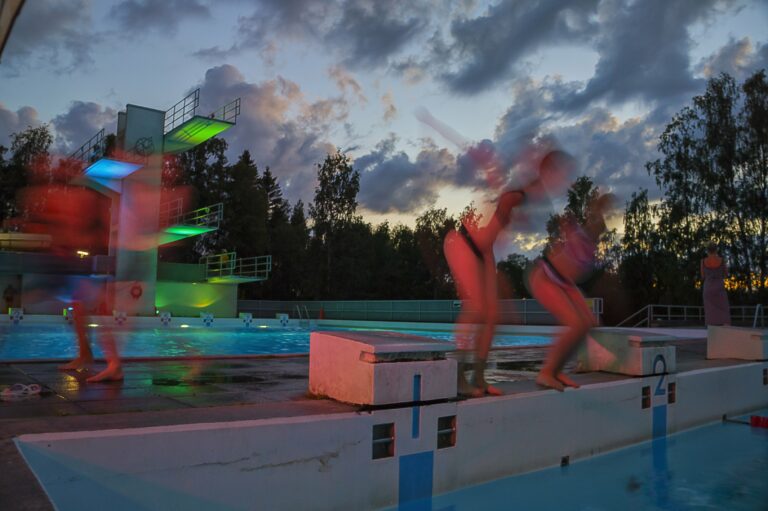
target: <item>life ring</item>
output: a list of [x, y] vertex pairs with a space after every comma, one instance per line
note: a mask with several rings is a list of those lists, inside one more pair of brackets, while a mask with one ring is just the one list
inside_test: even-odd
[[143, 289], [139, 283], [134, 283], [132, 287], [130, 289], [130, 295], [131, 295], [133, 299], [137, 300], [141, 297], [143, 293]]

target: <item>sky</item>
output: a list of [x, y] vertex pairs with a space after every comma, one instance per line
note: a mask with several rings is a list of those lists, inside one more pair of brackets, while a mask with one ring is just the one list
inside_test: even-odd
[[[370, 222], [413, 225], [416, 217], [431, 206], [457, 215], [472, 201], [483, 211], [496, 193], [466, 165], [462, 148], [419, 120], [416, 113], [425, 109], [471, 143], [487, 142], [507, 162], [531, 136], [549, 136], [577, 159], [576, 175], [587, 175], [603, 189], [616, 194], [622, 206], [632, 194], [646, 187], [652, 200], [661, 193], [645, 169], [645, 162], [655, 159], [657, 139], [672, 116], [704, 90], [707, 78], [726, 72], [741, 80], [768, 65], [768, 0], [544, 0], [536, 1], [410, 0], [26, 0], [0, 61], [0, 145], [9, 146], [9, 134], [45, 123], [53, 129], [57, 153], [69, 154], [102, 128], [115, 131], [117, 113], [128, 103], [166, 110], [195, 88], [201, 88], [201, 111], [209, 112], [240, 96], [243, 106], [236, 126], [224, 134], [232, 163], [247, 148], [261, 169], [269, 165], [290, 203], [313, 201], [317, 166], [335, 147], [348, 152], [361, 176], [358, 211]], [[497, 252], [531, 254], [540, 250], [547, 211], [532, 211], [526, 223], [508, 232]], [[563, 197], [553, 197], [548, 212], [562, 209]]]

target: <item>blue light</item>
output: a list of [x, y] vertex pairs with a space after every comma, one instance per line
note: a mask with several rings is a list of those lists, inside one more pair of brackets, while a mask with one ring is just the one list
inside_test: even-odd
[[98, 178], [121, 179], [141, 168], [142, 164], [131, 163], [117, 160], [112, 160], [107, 158], [103, 158], [90, 165], [85, 171], [86, 175], [93, 178]]

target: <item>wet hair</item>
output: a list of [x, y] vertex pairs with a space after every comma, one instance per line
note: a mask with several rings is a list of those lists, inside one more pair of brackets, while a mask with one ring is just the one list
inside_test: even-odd
[[713, 254], [717, 253], [718, 249], [717, 244], [713, 242], [709, 242], [711, 243], [708, 243], [706, 249], [708, 254]]

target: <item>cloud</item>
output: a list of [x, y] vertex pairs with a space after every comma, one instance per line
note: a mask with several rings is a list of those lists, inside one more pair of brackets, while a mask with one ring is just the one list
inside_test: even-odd
[[15, 111], [7, 109], [0, 101], [0, 145], [10, 149], [11, 141], [10, 136], [15, 133], [19, 133], [28, 127], [38, 127], [41, 123], [38, 117], [38, 112], [33, 108], [29, 106], [25, 106]]
[[453, 174], [457, 171], [455, 156], [445, 149], [440, 149], [434, 146], [426, 146], [419, 152], [414, 161], [405, 153], [395, 149], [397, 138], [393, 133], [377, 145], [375, 150], [354, 160], [354, 167], [361, 175], [359, 202], [362, 207], [374, 213], [412, 213], [435, 203], [441, 188], [451, 182]]
[[450, 25], [450, 37], [435, 33], [431, 40], [431, 52], [424, 65], [434, 73], [454, 92], [465, 94], [479, 93], [511, 77], [519, 64], [537, 49], [546, 45], [585, 43], [591, 39], [596, 28], [592, 19], [599, 0], [579, 0], [572, 2], [561, 2], [557, 0], [544, 0], [539, 2], [521, 2], [505, 1], [491, 6], [482, 14], [473, 18], [455, 18]]
[[714, 77], [722, 73], [728, 73], [740, 82], [759, 69], [764, 69], [768, 67], [768, 44], [763, 44], [755, 48], [748, 36], [738, 40], [731, 38], [728, 43], [723, 46], [711, 55], [701, 60], [695, 69], [706, 78]]
[[338, 47], [343, 56], [343, 62], [349, 67], [361, 69], [371, 69], [388, 63], [388, 59], [399, 52], [410, 42], [424, 31], [429, 23], [429, 6], [424, 2], [405, 0], [381, 2], [374, 0], [363, 1], [357, 0], [350, 0], [342, 3], [341, 9], [342, 15], [325, 35], [325, 39]]
[[237, 125], [224, 134], [232, 155], [238, 155], [247, 148], [261, 169], [269, 166], [279, 181], [286, 198], [293, 202], [300, 198], [306, 203], [312, 200], [316, 183], [317, 164], [322, 163], [328, 153], [336, 149], [327, 139], [330, 126], [344, 121], [347, 107], [342, 98], [332, 98], [309, 102], [297, 84], [281, 77], [257, 83], [248, 82], [237, 68], [231, 65], [223, 65], [208, 69], [201, 84], [201, 112], [214, 111], [235, 98], [241, 97], [241, 114], [237, 120]]
[[389, 122], [394, 119], [397, 115], [397, 109], [395, 105], [393, 96], [391, 92], [387, 92], [381, 97], [381, 101], [384, 108], [384, 113], [383, 118], [385, 122]]
[[689, 53], [693, 43], [688, 31], [690, 26], [697, 22], [707, 20], [732, 2], [717, 0], [682, 0], [674, 2], [663, 0], [649, 0], [640, 2], [602, 2], [599, 11], [600, 32], [596, 42], [599, 57], [594, 74], [588, 81], [582, 91], [575, 92], [561, 102], [559, 106], [570, 111], [577, 111], [586, 107], [593, 101], [600, 100], [615, 104], [631, 100], [638, 100], [654, 103], [671, 99], [700, 90], [704, 84], [692, 75]]
[[352, 93], [355, 98], [362, 104], [367, 103], [367, 99], [364, 94], [362, 88], [352, 75], [341, 66], [332, 66], [328, 71], [329, 76], [334, 80], [338, 88], [343, 94]]
[[211, 14], [207, 6], [197, 0], [124, 0], [110, 8], [110, 15], [116, 19], [121, 29], [132, 33], [153, 31], [163, 35], [172, 35], [176, 33], [181, 22], [186, 19], [193, 18], [203, 19], [210, 18]]
[[334, 51], [345, 67], [352, 69], [368, 69], [389, 64], [389, 60], [423, 32], [430, 22], [430, 14], [436, 5], [426, 0], [392, 0], [385, 2], [370, 0], [344, 0], [326, 1], [306, 0], [257, 0], [253, 13], [238, 19], [236, 38], [229, 47], [211, 47], [198, 50], [193, 55], [203, 59], [224, 58], [249, 50], [256, 50], [265, 60], [270, 61], [281, 46], [294, 41], [299, 41], [305, 44], [324, 44], [330, 51]]
[[93, 46], [101, 40], [101, 36], [92, 29], [90, 10], [90, 3], [86, 0], [37, 0], [26, 2], [17, 20], [4, 52], [3, 68], [6, 75], [15, 76], [23, 69], [30, 69], [42, 64], [58, 73], [69, 73], [82, 70], [93, 63], [91, 53]]
[[114, 130], [112, 125], [116, 123], [117, 111], [109, 107], [105, 107], [93, 102], [73, 101], [66, 112], [57, 116], [52, 120], [52, 124], [55, 129], [56, 147], [57, 151], [63, 154], [70, 154], [87, 141], [101, 129], [107, 127], [109, 132]]

